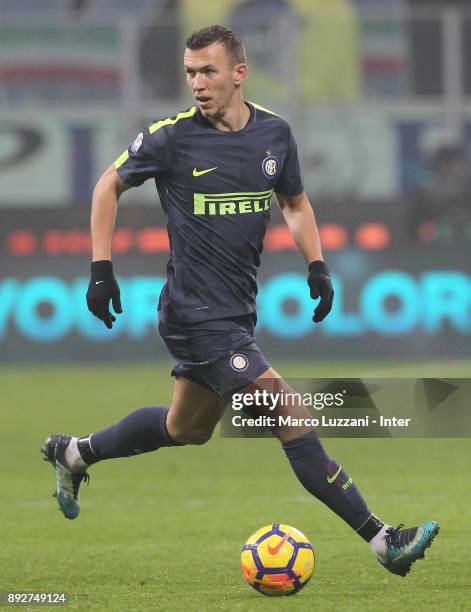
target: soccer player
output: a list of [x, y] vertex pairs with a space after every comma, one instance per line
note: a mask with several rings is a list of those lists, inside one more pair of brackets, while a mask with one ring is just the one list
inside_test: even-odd
[[[312, 299], [321, 298], [314, 311], [313, 322], [321, 322], [331, 309], [334, 294], [328, 268], [324, 262], [314, 214], [304, 190], [295, 139], [286, 120], [253, 102], [244, 101], [242, 86], [248, 71], [243, 43], [234, 31], [221, 26], [211, 26], [194, 33], [187, 39], [184, 62], [188, 85], [196, 104], [172, 118], [163, 119], [146, 127], [100, 178], [94, 191], [91, 220], [93, 255], [87, 299], [89, 310], [111, 328], [116, 318], [110, 311], [110, 300], [115, 313], [121, 313], [120, 292], [113, 271], [111, 247], [118, 199], [125, 190], [141, 185], [146, 179], [154, 179], [168, 222], [171, 253], [167, 268], [167, 280], [159, 300], [159, 331], [176, 363], [174, 393], [170, 407], [146, 407], [136, 410], [114, 425], [85, 437], [50, 435], [41, 450], [55, 468], [57, 501], [65, 517], [74, 520], [79, 514], [79, 486], [88, 476], [87, 467], [104, 459], [127, 457], [165, 447], [206, 443], [220, 418], [220, 401], [235, 392], [275, 387], [290, 392], [289, 386], [271, 366], [254, 341], [256, 278], [273, 192], [296, 244], [307, 263], [307, 281]], [[301, 485], [343, 519], [372, 548], [381, 564], [392, 572], [405, 577], [412, 563], [423, 556], [440, 528], [434, 520], [409, 529], [394, 528], [373, 515], [347, 471], [327, 454], [311, 426], [273, 428]], [[275, 414], [302, 419], [312, 416], [303, 405], [278, 406]]]

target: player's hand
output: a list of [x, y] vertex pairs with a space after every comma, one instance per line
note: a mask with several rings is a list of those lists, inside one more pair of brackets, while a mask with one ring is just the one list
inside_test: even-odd
[[114, 311], [118, 314], [122, 313], [122, 309], [120, 299], [120, 291], [119, 286], [113, 274], [113, 265], [111, 261], [107, 260], [100, 260], [91, 263], [91, 278], [86, 297], [88, 309], [97, 317], [103, 321], [107, 328], [111, 329], [113, 323], [117, 318], [110, 313], [110, 301], [111, 299]]
[[308, 284], [310, 288], [310, 295], [312, 299], [318, 299], [320, 296], [320, 301], [314, 310], [313, 321], [317, 323], [323, 320], [328, 314], [332, 307], [334, 292], [328, 268], [324, 261], [319, 260], [309, 263], [309, 269]]

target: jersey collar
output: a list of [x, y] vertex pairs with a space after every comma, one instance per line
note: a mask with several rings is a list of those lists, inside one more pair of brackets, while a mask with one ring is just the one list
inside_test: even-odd
[[215, 128], [213, 124], [207, 119], [204, 116], [201, 112], [198, 106], [196, 106], [196, 110], [195, 117], [198, 121], [198, 122], [206, 127], [209, 127], [221, 134], [232, 134], [230, 135], [240, 134], [244, 133], [250, 125], [256, 121], [256, 110], [254, 106], [248, 102], [244, 100], [245, 105], [249, 108], [250, 112], [250, 116], [248, 121], [246, 125], [240, 130], [234, 131], [225, 131]]

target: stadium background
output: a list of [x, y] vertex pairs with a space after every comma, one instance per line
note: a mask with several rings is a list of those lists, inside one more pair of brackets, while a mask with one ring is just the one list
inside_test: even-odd
[[[313, 539], [321, 556], [314, 589], [278, 607], [291, 610], [311, 608], [313, 602], [324, 610], [465, 610], [469, 583], [466, 572], [469, 492], [462, 479], [471, 465], [468, 440], [329, 440], [328, 450], [347, 464], [379, 515], [416, 522], [436, 515], [444, 526], [433, 556], [414, 570], [419, 579], [404, 586], [374, 567], [362, 543], [351, 538], [347, 528], [298, 488], [280, 452], [267, 453], [273, 441], [213, 439], [206, 449], [182, 448], [177, 460], [171, 451], [98, 466], [83, 496], [83, 516], [73, 526], [54, 513], [49, 491], [53, 478], [38, 460], [38, 448], [47, 434], [57, 430], [86, 433], [106, 425], [138, 406], [171, 401], [170, 362], [155, 330], [155, 306], [168, 255], [165, 220], [151, 184], [126, 193], [121, 200], [113, 249], [124, 309], [112, 333], [88, 313], [84, 297], [88, 280], [90, 244], [88, 225], [91, 192], [97, 178], [147, 122], [191, 105], [181, 65], [182, 44], [189, 31], [219, 21], [237, 28], [246, 40], [250, 70], [246, 96], [288, 118], [298, 138], [307, 190], [315, 209], [336, 290], [335, 308], [322, 325], [313, 327], [304, 267], [275, 206], [261, 265], [258, 340], [275, 367], [288, 377], [334, 376], [469, 377], [471, 298], [470, 258], [471, 134], [471, 15], [465, 1], [429, 2], [406, 0], [133, 0], [1, 0], [0, 5], [0, 352], [2, 495], [1, 524], [9, 526], [2, 538], [0, 589], [64, 589], [72, 593], [77, 608], [125, 610], [162, 609], [265, 609], [269, 605], [243, 586], [237, 568], [239, 547], [251, 531], [278, 517], [299, 527]], [[64, 573], [56, 565], [61, 549], [73, 546], [75, 566]], [[184, 559], [175, 549], [175, 542], [185, 543]]]
[[155, 333], [155, 304], [168, 256], [165, 223], [152, 183], [126, 194], [121, 201], [114, 247], [116, 272], [123, 278], [124, 313], [112, 335], [90, 316], [82, 296], [87, 281], [89, 254], [88, 222], [91, 192], [98, 177], [147, 121], [172, 114], [191, 104], [181, 68], [181, 49], [186, 33], [205, 24], [222, 21], [238, 28], [246, 40], [250, 67], [247, 96], [285, 116], [295, 128], [302, 157], [306, 186], [316, 211], [327, 258], [335, 276], [337, 294], [333, 314], [317, 329], [310, 324], [311, 302], [305, 289], [304, 266], [275, 207], [261, 270], [258, 338], [272, 360], [279, 355], [312, 359], [369, 355], [399, 358], [464, 357], [469, 355], [471, 287], [469, 275], [471, 168], [470, 164], [471, 114], [467, 102], [471, 86], [465, 58], [471, 49], [471, 17], [451, 2], [430, 8], [397, 0], [393, 2], [280, 0], [201, 2], [144, 0], [132, 4], [115, 0], [71, 1], [19, 1], [0, 4], [0, 245], [3, 263], [0, 284], [0, 360], [165, 358], [165, 350]]

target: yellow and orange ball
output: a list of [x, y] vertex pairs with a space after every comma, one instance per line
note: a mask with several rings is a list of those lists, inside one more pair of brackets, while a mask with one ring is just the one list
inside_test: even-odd
[[243, 548], [241, 556], [241, 564], [244, 577], [251, 586], [264, 595], [272, 596], [291, 595], [296, 593], [304, 587], [310, 579], [313, 573], [315, 565], [315, 557], [313, 547], [304, 534], [295, 528], [284, 524], [271, 524], [263, 527], [250, 536]]

